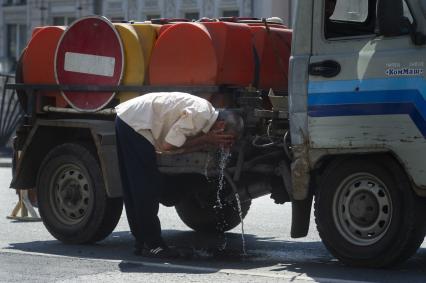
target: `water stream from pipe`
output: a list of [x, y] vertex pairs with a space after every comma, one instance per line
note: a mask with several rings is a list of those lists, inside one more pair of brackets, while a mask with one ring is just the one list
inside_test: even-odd
[[235, 196], [235, 197], [237, 204], [238, 211], [241, 223], [241, 229], [242, 247], [243, 255], [246, 256], [247, 256], [246, 245], [245, 236], [244, 225], [242, 209], [241, 204], [240, 198], [238, 193], [236, 191]]
[[[216, 208], [215, 206], [216, 212], [220, 216], [221, 211], [223, 208], [223, 204], [221, 198], [221, 194], [224, 188], [225, 182], [225, 169], [231, 155], [229, 149], [222, 148], [220, 149], [219, 168], [219, 172], [218, 189], [216, 193]], [[246, 245], [244, 229], [243, 216], [240, 198], [237, 192], [235, 192], [235, 199], [237, 204], [238, 214], [240, 218], [241, 223], [241, 227], [242, 247], [243, 255], [246, 256], [247, 254], [246, 249]], [[219, 219], [223, 219], [223, 223], [219, 221], [217, 224], [220, 231], [226, 224], [225, 217], [218, 217]], [[225, 233], [224, 236], [224, 240], [220, 250], [225, 250], [227, 243]]]

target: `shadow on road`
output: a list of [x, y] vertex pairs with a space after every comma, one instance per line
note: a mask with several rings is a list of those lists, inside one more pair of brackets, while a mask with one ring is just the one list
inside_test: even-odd
[[[241, 235], [237, 233], [227, 233], [225, 238], [217, 235], [205, 234], [189, 231], [163, 230], [165, 240], [184, 254], [185, 258], [170, 262], [184, 267], [163, 268], [149, 263], [162, 263], [162, 261], [138, 257], [132, 254], [133, 239], [129, 232], [114, 232], [105, 240], [95, 245], [66, 245], [54, 240], [10, 244], [10, 249], [26, 252], [32, 252], [50, 255], [57, 255], [80, 258], [111, 260], [119, 260], [118, 267], [123, 272], [137, 272], [180, 273], [191, 274], [214, 273], [224, 269], [231, 269], [241, 273], [248, 272], [265, 272], [273, 274], [288, 274], [312, 278], [317, 282], [330, 282], [330, 279], [339, 281], [344, 280], [378, 282], [401, 282], [408, 276], [411, 282], [423, 282], [426, 277], [426, 249], [420, 249], [414, 258], [401, 266], [392, 270], [377, 270], [346, 267], [333, 258], [326, 250], [321, 242], [282, 241], [275, 238], [261, 238], [250, 234], [245, 236], [248, 252], [247, 256], [242, 254]], [[218, 247], [223, 245], [226, 241], [226, 251], [219, 251]]]

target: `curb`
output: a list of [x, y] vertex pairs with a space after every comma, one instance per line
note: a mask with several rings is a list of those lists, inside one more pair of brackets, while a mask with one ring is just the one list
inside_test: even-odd
[[4, 156], [0, 150], [0, 168], [9, 167], [9, 168], [12, 167], [12, 158], [9, 156], [5, 155]]
[[0, 147], [0, 159], [5, 158], [11, 158], [13, 153], [13, 150], [11, 148], [5, 147]]

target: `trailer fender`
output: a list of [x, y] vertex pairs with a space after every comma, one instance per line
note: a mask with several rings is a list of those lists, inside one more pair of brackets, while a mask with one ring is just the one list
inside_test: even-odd
[[84, 144], [96, 151], [101, 168], [105, 184], [107, 195], [112, 198], [121, 197], [122, 191], [118, 165], [118, 159], [116, 150], [114, 125], [114, 121], [82, 120], [45, 120], [39, 119], [32, 128], [21, 150], [20, 158], [17, 163], [16, 172], [11, 183], [10, 187], [17, 189], [31, 189], [35, 187], [38, 170], [44, 158], [52, 148], [61, 144], [71, 142]]

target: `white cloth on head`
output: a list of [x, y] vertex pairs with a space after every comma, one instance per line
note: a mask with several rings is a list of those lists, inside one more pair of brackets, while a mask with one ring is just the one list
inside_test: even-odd
[[176, 147], [181, 147], [186, 141], [188, 137], [196, 136], [201, 133], [207, 133], [216, 121], [218, 113], [208, 100], [186, 93], [178, 92], [160, 92], [146, 94], [132, 99], [120, 104], [115, 108], [118, 117], [137, 132], [144, 136], [148, 140], [159, 150], [164, 141]]

